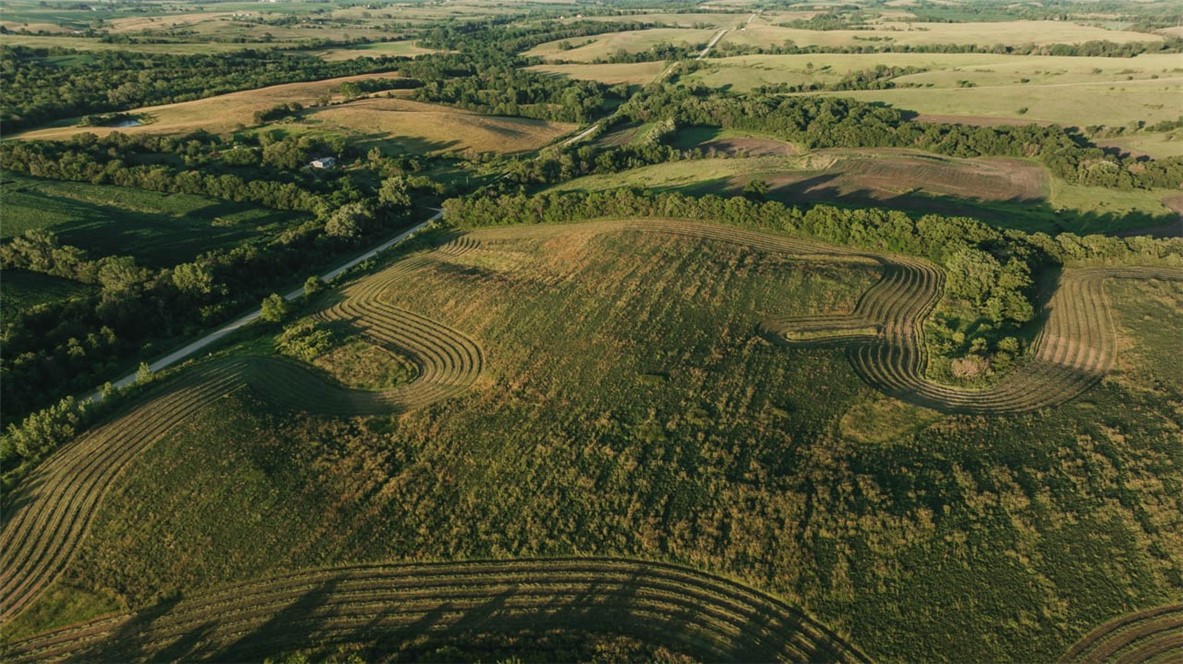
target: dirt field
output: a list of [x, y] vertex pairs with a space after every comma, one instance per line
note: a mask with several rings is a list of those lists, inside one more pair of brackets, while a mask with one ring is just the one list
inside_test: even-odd
[[528, 68], [534, 71], [553, 74], [581, 80], [591, 80], [613, 85], [624, 83], [635, 85], [643, 85], [653, 81], [668, 64], [663, 61], [651, 62], [615, 64], [586, 64], [540, 65]]

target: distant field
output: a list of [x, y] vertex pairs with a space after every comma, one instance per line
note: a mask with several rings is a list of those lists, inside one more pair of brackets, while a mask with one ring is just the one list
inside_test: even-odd
[[927, 89], [919, 88], [825, 93], [867, 101], [883, 102], [898, 108], [926, 114], [949, 115], [993, 116], [1028, 122], [1048, 122], [1077, 126], [1102, 125], [1119, 126], [1138, 121], [1150, 123], [1179, 118], [1178, 102], [1183, 94], [1183, 75], [1168, 79], [1072, 84], [983, 86], [968, 88], [953, 87]]
[[641, 85], [652, 82], [668, 65], [665, 61], [617, 64], [549, 64], [530, 67], [531, 70], [565, 76], [575, 79], [597, 81], [611, 85], [623, 83]]
[[145, 125], [117, 129], [108, 127], [58, 126], [19, 134], [20, 138], [54, 140], [85, 132], [103, 135], [116, 131], [123, 133], [183, 133], [199, 130], [221, 133], [232, 131], [239, 125], [254, 125], [254, 112], [271, 108], [279, 104], [297, 102], [307, 106], [316, 102], [323, 97], [332, 97], [343, 82], [379, 78], [395, 78], [399, 75], [393, 72], [344, 77], [311, 82], [286, 84], [232, 93], [186, 102], [136, 109], [129, 112], [149, 120]]
[[748, 26], [728, 33], [722, 40], [723, 44], [762, 46], [779, 45], [789, 41], [801, 46], [871, 46], [881, 44], [906, 45], [963, 44], [993, 45], [998, 44], [1009, 45], [1075, 43], [1097, 40], [1105, 40], [1119, 43], [1141, 41], [1162, 41], [1161, 35], [1128, 31], [1110, 30], [1064, 21], [1032, 21], [953, 23], [887, 23], [869, 30], [841, 30], [823, 31], [788, 28], [768, 24], [767, 19], [757, 18]]
[[246, 49], [268, 49], [276, 47], [274, 43], [254, 42], [233, 43], [213, 42], [181, 43], [146, 43], [124, 44], [102, 42], [99, 38], [93, 38], [62, 36], [37, 36], [14, 34], [0, 34], [0, 45], [15, 46], [19, 45], [37, 48], [62, 48], [86, 51], [123, 51], [171, 54], [193, 54], [234, 52]]
[[[702, 69], [687, 76], [686, 81], [745, 92], [761, 85], [834, 84], [848, 74], [880, 65], [923, 68], [930, 71], [895, 78], [897, 89], [870, 91], [824, 92], [863, 99], [881, 101], [926, 114], [999, 117], [1016, 122], [1052, 122], [1084, 126], [1094, 124], [1122, 125], [1139, 120], [1151, 122], [1178, 118], [1183, 91], [1183, 61], [1178, 56], [1153, 54], [1129, 58], [1022, 56], [986, 54], [817, 54], [809, 55], [754, 55], [706, 60]], [[905, 85], [932, 87], [910, 88]]]
[[[619, 32], [589, 37], [580, 37], [549, 42], [535, 47], [523, 54], [529, 56], [538, 56], [550, 60], [566, 60], [576, 62], [589, 62], [596, 59], [608, 57], [619, 51], [632, 52], [644, 51], [658, 44], [665, 43], [677, 45], [686, 45], [707, 44], [717, 31], [713, 29], [682, 29], [670, 28]], [[574, 48], [565, 51], [559, 48], [562, 43], [571, 44]]]
[[1175, 131], [1167, 133], [1140, 133], [1109, 139], [1098, 139], [1096, 143], [1103, 146], [1116, 147], [1135, 155], [1146, 155], [1156, 158], [1162, 158], [1183, 155], [1183, 132]]
[[310, 52], [327, 61], [338, 61], [365, 57], [402, 56], [412, 56], [435, 52], [433, 49], [422, 48], [415, 45], [413, 40], [406, 41], [384, 42], [369, 43], [355, 46], [315, 51]]
[[168, 194], [115, 186], [38, 179], [8, 175], [2, 189], [4, 208], [3, 235], [10, 237], [32, 228], [51, 228], [63, 243], [78, 246], [94, 257], [109, 255], [133, 255], [142, 264], [163, 267], [190, 260], [201, 253], [240, 242], [274, 230], [301, 216], [297, 213], [275, 211], [185, 194]]
[[[1113, 232], [1160, 226], [1173, 220], [1176, 214], [1161, 201], [1172, 192], [1164, 190], [1119, 192], [1112, 190], [1068, 185], [1048, 177], [1043, 167], [1035, 163], [1008, 159], [957, 159], [901, 150], [821, 150], [801, 156], [753, 156], [682, 161], [638, 168], [617, 174], [588, 176], [556, 185], [555, 190], [601, 190], [627, 186], [699, 194], [739, 194], [751, 180], [764, 180], [769, 186], [768, 197], [791, 204], [824, 202], [859, 206], [870, 205], [914, 211], [974, 216], [999, 226], [1054, 233], [1064, 230], [1083, 232]], [[774, 154], [775, 141], [727, 136], [714, 137], [710, 131], [678, 146], [685, 148], [696, 144], [726, 154]]]
[[586, 20], [609, 22], [636, 22], [651, 23], [681, 28], [736, 28], [742, 26], [752, 14], [742, 8], [736, 8], [726, 12], [672, 13], [660, 13], [630, 14], [622, 16], [596, 16], [586, 17]]
[[325, 128], [340, 129], [355, 134], [363, 146], [381, 144], [390, 145], [400, 150], [418, 153], [431, 153], [464, 151], [512, 153], [536, 149], [575, 129], [575, 125], [512, 117], [489, 116], [444, 105], [418, 102], [395, 98], [371, 98], [319, 109], [305, 116], [303, 124]]

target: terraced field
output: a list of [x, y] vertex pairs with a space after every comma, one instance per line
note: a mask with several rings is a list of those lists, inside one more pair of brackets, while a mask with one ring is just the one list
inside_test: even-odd
[[862, 662], [870, 660], [823, 626], [779, 600], [736, 583], [679, 566], [620, 559], [555, 559], [395, 565], [373, 564], [299, 572], [227, 588], [134, 615], [101, 618], [16, 643], [3, 656], [9, 662], [77, 660], [179, 660], [253, 661], [283, 650], [360, 643], [375, 654], [396, 650], [412, 638], [438, 638], [471, 633], [537, 631], [566, 628], [633, 634], [712, 661], [761, 661]]
[[1063, 656], [1061, 661], [1075, 663], [1114, 662], [1147, 664], [1183, 661], [1183, 604], [1176, 604], [1127, 614], [1099, 626], [1080, 640]]
[[925, 377], [927, 356], [920, 325], [939, 298], [943, 281], [940, 271], [921, 261], [894, 258], [883, 279], [864, 294], [855, 310], [849, 314], [766, 321], [765, 328], [791, 345], [848, 344], [847, 356], [852, 366], [867, 383], [896, 398], [935, 410], [979, 414], [1004, 414], [1057, 405], [1078, 396], [1102, 378], [1114, 364], [1117, 341], [1103, 286], [1107, 278], [1183, 280], [1183, 270], [1146, 268], [1092, 268], [1064, 271], [1057, 291], [1047, 306], [1045, 325], [1035, 343], [1030, 361], [986, 389], [962, 389], [936, 384]]
[[[327, 415], [388, 414], [413, 410], [461, 394], [477, 381], [487, 362], [480, 345], [470, 337], [424, 315], [390, 304], [423, 267], [456, 269], [481, 257], [481, 249], [524, 239], [639, 231], [706, 239], [790, 255], [794, 261], [875, 267], [882, 275], [849, 312], [816, 317], [766, 320], [759, 330], [795, 345], [838, 344], [847, 346], [850, 362], [865, 381], [893, 396], [940, 410], [987, 414], [1029, 410], [1069, 400], [1099, 380], [1113, 363], [1116, 345], [1103, 285], [1108, 278], [1183, 279], [1182, 270], [1136, 268], [1068, 270], [1048, 307], [1046, 323], [1031, 361], [990, 389], [975, 391], [943, 387], [924, 379], [925, 351], [921, 325], [942, 291], [941, 270], [923, 260], [877, 254], [726, 226], [671, 220], [612, 220], [577, 224], [476, 229], [435, 250], [408, 258], [346, 288], [338, 302], [318, 315], [326, 321], [346, 322], [377, 345], [404, 356], [417, 366], [417, 380], [386, 391], [349, 390], [330, 383], [296, 363], [271, 358], [242, 357], [210, 363], [162, 386], [116, 420], [79, 438], [46, 461], [9, 500], [0, 534], [0, 623], [12, 619], [58, 579], [74, 557], [106, 495], [139, 453], [169, 434], [199, 410], [238, 390], [248, 389], [282, 406]], [[802, 637], [786, 608], [769, 609], [771, 599], [745, 599], [747, 608], [719, 608], [710, 597], [732, 597], [739, 591], [703, 590], [727, 583], [716, 579], [684, 584], [693, 590], [672, 592], [655, 567], [628, 568], [640, 591], [624, 593], [619, 578], [618, 561], [497, 563], [477, 574], [455, 566], [440, 568], [436, 585], [430, 585], [432, 597], [449, 597], [444, 605], [413, 594], [422, 579], [408, 571], [436, 568], [372, 566], [291, 576], [180, 603], [151, 618], [125, 616], [90, 623], [19, 644], [10, 659], [85, 658], [122, 659], [157, 653], [164, 658], [244, 659], [260, 648], [292, 647], [287, 639], [294, 636], [320, 642], [354, 642], [403, 625], [422, 631], [426, 615], [444, 627], [468, 624], [463, 616], [491, 616], [509, 626], [594, 613], [610, 624], [658, 623], [657, 635], [713, 659], [859, 659], [850, 650], [812, 650], [822, 637]], [[552, 576], [565, 565], [577, 567], [585, 577], [573, 591], [566, 577]], [[274, 619], [302, 607], [311, 613], [303, 620]], [[748, 629], [772, 630], [755, 639]], [[576, 608], [562, 599], [581, 598]]]
[[261, 357], [248, 357], [214, 363], [162, 387], [131, 412], [73, 442], [40, 467], [9, 500], [0, 537], [0, 623], [14, 617], [58, 576], [75, 552], [101, 500], [137, 454], [173, 430], [195, 412], [231, 392], [248, 387], [280, 405], [326, 415], [390, 414], [422, 407], [465, 391], [475, 380], [484, 365], [481, 348], [468, 337], [422, 315], [385, 305], [380, 300], [384, 290], [396, 286], [418, 262], [431, 259], [423, 257], [398, 263], [347, 291], [345, 300], [323, 314], [324, 318], [356, 321], [372, 341], [406, 357], [417, 366], [417, 380], [387, 391], [348, 390], [326, 381], [297, 363]]

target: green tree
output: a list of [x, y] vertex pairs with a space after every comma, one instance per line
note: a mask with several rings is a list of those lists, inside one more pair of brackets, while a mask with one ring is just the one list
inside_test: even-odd
[[263, 321], [271, 323], [277, 323], [282, 321], [289, 313], [290, 307], [287, 301], [279, 294], [273, 293], [262, 300], [260, 317]]
[[304, 295], [307, 297], [311, 297], [321, 292], [325, 289], [325, 283], [317, 276], [313, 275], [308, 277], [304, 283], [303, 288]]
[[326, 235], [347, 239], [355, 239], [361, 236], [365, 226], [372, 218], [372, 214], [363, 203], [357, 202], [343, 205], [331, 214], [325, 226]]
[[406, 179], [400, 175], [395, 175], [382, 181], [378, 194], [378, 201], [382, 208], [399, 210], [409, 208], [412, 202], [409, 192]]

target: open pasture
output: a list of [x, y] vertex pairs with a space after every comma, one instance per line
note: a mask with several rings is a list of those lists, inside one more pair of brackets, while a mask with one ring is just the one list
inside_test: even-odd
[[364, 564], [299, 572], [230, 587], [137, 615], [103, 618], [14, 644], [4, 659], [15, 662], [75, 659], [128, 660], [133, 658], [241, 661], [263, 658], [280, 651], [343, 645], [359, 646], [371, 659], [410, 654], [431, 644], [460, 645], [480, 634], [571, 630], [630, 635], [693, 657], [713, 661], [791, 661], [868, 662], [865, 656], [822, 625], [782, 601], [726, 579], [678, 566], [620, 559], [561, 558], [428, 564]]
[[1167, 205], [1171, 190], [1120, 191], [1067, 184], [1049, 176], [1040, 164], [1020, 160], [993, 158], [959, 159], [906, 150], [886, 149], [867, 150], [827, 149], [796, 156], [749, 156], [796, 154], [794, 146], [776, 140], [705, 128], [686, 128], [674, 141], [679, 149], [701, 148], [708, 158], [658, 164], [612, 174], [584, 176], [555, 186], [554, 191], [580, 190], [597, 191], [627, 186], [697, 194], [736, 195], [752, 180], [761, 180], [769, 185], [767, 197], [790, 204], [830, 203], [850, 205], [875, 205], [922, 213], [929, 212], [977, 217], [998, 226], [1053, 233], [1066, 230], [1090, 233], [1122, 233], [1162, 226], [1177, 218], [1178, 212]]
[[352, 135], [360, 146], [383, 145], [397, 150], [428, 154], [464, 151], [508, 153], [534, 150], [575, 129], [575, 125], [522, 118], [491, 116], [439, 104], [431, 104], [396, 98], [369, 98], [317, 109], [303, 116], [300, 125], [342, 131]]
[[103, 41], [97, 37], [89, 37], [58, 35], [27, 35], [12, 33], [0, 34], [0, 45], [17, 46], [25, 46], [33, 48], [61, 48], [85, 51], [126, 51], [146, 53], [179, 54], [198, 54], [235, 52], [247, 49], [264, 49], [274, 48], [275, 44], [263, 42], [191, 42], [137, 43], [125, 44]]
[[[559, 60], [575, 62], [590, 62], [597, 59], [606, 58], [622, 51], [628, 53], [643, 51], [662, 43], [691, 46], [708, 43], [717, 31], [713, 28], [701, 29], [656, 28], [630, 31], [552, 41], [536, 46], [523, 54], [527, 56], [536, 56], [548, 60]], [[564, 44], [571, 48], [563, 49]]]
[[411, 57], [436, 51], [417, 46], [413, 40], [404, 41], [378, 42], [362, 44], [354, 46], [317, 50], [309, 52], [329, 62], [355, 59], [365, 57], [407, 56]]
[[[34, 615], [46, 588], [113, 589], [132, 612], [9, 645], [8, 657], [140, 648], [182, 656], [248, 647], [219, 635], [265, 623], [278, 652], [294, 632], [350, 642], [373, 614], [389, 615], [393, 628], [432, 608], [405, 594], [430, 573], [399, 576], [383, 563], [354, 578], [324, 568], [345, 562], [502, 559], [487, 579], [536, 559], [578, 555], [685, 562], [801, 607], [873, 658], [914, 660], [945, 656], [1048, 660], [1089, 628], [1066, 622], [1059, 596], [1082, 596], [1099, 613], [1160, 604], [1163, 582], [1179, 555], [1158, 558], [1173, 529], [1142, 530], [1141, 514], [1112, 495], [1117, 479], [1095, 476], [1084, 452], [1064, 444], [1102, 445], [1123, 464], [1122, 485], [1143, 504], [1174, 504], [1178, 496], [1152, 478], [1174, 473], [1172, 407], [1106, 379], [1057, 408], [1000, 417], [931, 416], [872, 443], [842, 439], [838, 422], [873, 395], [837, 349], [770, 342], [771, 320], [794, 326], [826, 316], [867, 315], [852, 331], [906, 336], [914, 291], [932, 292], [940, 281], [923, 264], [765, 233], [691, 222], [628, 220], [565, 225], [480, 229], [413, 255], [328, 297], [327, 320], [345, 321], [409, 358], [431, 358], [463, 381], [392, 418], [392, 403], [329, 385], [293, 362], [231, 356], [183, 374], [45, 462], [13, 497], [0, 536], [3, 617]], [[495, 614], [524, 596], [516, 592], [464, 595]], [[1015, 477], [1028, 475], [1044, 489], [1038, 505], [1027, 502]], [[1048, 348], [1077, 327], [1056, 323], [1054, 311], [1047, 323]], [[1091, 408], [1113, 413], [1107, 428], [1095, 429], [1082, 414]], [[1089, 325], [1104, 326], [1103, 315], [1065, 300]], [[700, 584], [690, 605], [715, 607], [714, 592]], [[405, 396], [427, 396], [424, 370]], [[775, 647], [778, 641], [742, 635], [748, 646]], [[1028, 621], [1009, 620], [1016, 605], [1035, 611]], [[932, 496], [948, 506], [934, 524]], [[346, 591], [363, 616], [334, 598]], [[1097, 584], [1087, 570], [1124, 585]], [[23, 635], [52, 626], [21, 623]], [[1087, 349], [1064, 359], [1102, 357]], [[180, 591], [183, 602], [154, 603]], [[209, 640], [187, 639], [199, 625]], [[997, 505], [983, 521], [980, 502]]]
[[161, 193], [132, 188], [12, 176], [1, 186], [4, 198], [4, 237], [11, 237], [32, 228], [49, 228], [57, 234], [62, 243], [80, 247], [95, 257], [107, 255], [132, 255], [142, 264], [163, 267], [190, 260], [201, 253], [274, 231], [291, 223], [299, 214], [270, 210], [193, 195]]
[[1030, 44], [1043, 45], [1092, 41], [1133, 42], [1157, 42], [1163, 40], [1160, 35], [1132, 31], [1112, 30], [1065, 21], [1023, 21], [955, 23], [883, 23], [866, 30], [811, 30], [771, 25], [766, 17], [758, 17], [750, 24], [724, 36], [722, 43], [761, 47], [780, 45], [790, 41], [799, 46], [861, 46], [883, 44], [916, 46], [927, 45], [959, 44], [992, 46], [996, 44], [1018, 46]]
[[644, 85], [653, 81], [669, 65], [664, 61], [611, 64], [550, 64], [531, 66], [530, 70], [581, 80], [591, 80], [613, 85], [624, 83], [632, 85]]
[[344, 82], [381, 78], [397, 78], [397, 73], [378, 73], [299, 83], [285, 84], [225, 94], [192, 101], [135, 109], [131, 113], [146, 120], [145, 124], [133, 127], [115, 128], [107, 127], [59, 126], [22, 133], [18, 137], [33, 139], [60, 140], [78, 133], [86, 132], [103, 135], [113, 132], [175, 134], [202, 130], [214, 133], [227, 133], [234, 130], [240, 125], [249, 126], [255, 124], [254, 113], [282, 104], [295, 102], [307, 106], [317, 103], [323, 98], [341, 100], [336, 93]]

